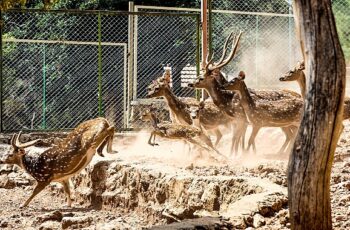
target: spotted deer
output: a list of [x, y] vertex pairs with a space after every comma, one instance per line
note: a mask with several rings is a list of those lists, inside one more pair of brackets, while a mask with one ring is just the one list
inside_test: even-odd
[[[209, 61], [209, 56], [207, 57], [205, 65], [204, 72], [195, 82], [188, 85], [189, 87], [193, 87], [199, 89], [205, 89], [212, 99], [214, 104], [230, 118], [232, 123], [233, 139], [231, 147], [231, 152], [237, 152], [239, 147], [239, 143], [242, 142], [242, 146], [244, 149], [244, 139], [246, 131], [248, 125], [248, 121], [245, 116], [243, 108], [237, 102], [235, 93], [225, 91], [221, 90], [222, 84], [221, 80], [224, 80], [223, 74], [221, 73], [220, 69], [228, 64], [234, 57], [238, 47], [238, 43], [241, 36], [241, 32], [238, 36], [233, 36], [232, 32], [227, 38], [224, 44], [223, 52], [221, 57], [218, 62], [213, 63], [212, 58]], [[225, 59], [228, 48], [228, 43], [232, 38], [232, 48], [230, 53], [226, 59]]]
[[56, 145], [35, 156], [31, 156], [27, 154], [25, 148], [35, 145], [43, 140], [40, 139], [24, 143], [20, 142], [21, 133], [12, 135], [11, 143], [12, 153], [6, 155], [0, 162], [3, 164], [15, 164], [21, 167], [37, 181], [37, 185], [29, 198], [21, 207], [27, 206], [35, 196], [39, 193], [48, 185], [52, 182], [59, 182], [62, 184], [67, 197], [68, 207], [72, 205], [69, 184], [69, 179], [78, 173], [88, 165], [92, 159], [95, 153], [103, 156], [102, 150], [107, 146], [107, 152], [112, 154], [112, 145], [114, 133], [114, 127], [109, 125], [108, 121], [103, 118], [97, 118], [82, 123], [78, 126]]
[[[217, 63], [213, 63], [212, 59], [210, 60], [206, 59], [206, 64], [203, 75], [198, 78], [194, 83], [188, 86], [205, 89], [211, 97], [216, 105], [229, 116], [231, 117], [238, 127], [236, 127], [236, 147], [237, 150], [238, 139], [242, 138], [243, 142], [247, 126], [248, 123], [252, 125], [246, 118], [245, 112], [243, 108], [237, 100], [238, 94], [233, 92], [229, 92], [222, 90], [223, 85], [227, 84], [228, 82], [224, 76], [220, 69], [229, 63], [234, 57], [242, 33], [235, 37], [234, 37], [232, 32], [227, 38], [225, 42], [222, 55], [220, 59]], [[291, 99], [300, 98], [300, 95], [294, 92], [286, 90], [258, 90], [248, 89], [251, 95], [254, 100], [280, 101], [286, 99]], [[288, 140], [292, 137], [292, 133], [295, 132], [295, 126], [289, 127], [282, 127], [282, 130], [285, 134]], [[228, 43], [231, 38], [232, 40], [232, 50], [228, 57], [224, 60], [227, 50]], [[254, 152], [256, 150], [255, 143], [255, 137], [250, 143], [247, 149], [253, 147]], [[285, 148], [284, 144], [280, 151]]]
[[280, 127], [286, 134], [286, 138], [285, 142], [282, 147], [284, 149], [278, 152], [283, 152], [286, 147], [292, 142], [294, 133], [291, 131], [291, 127], [298, 127], [299, 125], [303, 107], [303, 101], [299, 98], [294, 98], [281, 100], [276, 103], [274, 101], [264, 100], [260, 101], [253, 98], [246, 85], [244, 81], [245, 77], [245, 73], [241, 71], [238, 77], [236, 77], [224, 86], [224, 89], [238, 92], [241, 98], [240, 102], [250, 123], [252, 124], [252, 132], [248, 142], [248, 148], [253, 145], [254, 140], [260, 128], [265, 127]]
[[[158, 78], [151, 83], [148, 87], [148, 98], [164, 97], [166, 100], [169, 107], [171, 121], [176, 124], [193, 125], [193, 121], [190, 112], [190, 107], [198, 107], [198, 105], [190, 105], [176, 96], [171, 89], [169, 84], [170, 82], [170, 76], [165, 74], [163, 76]], [[215, 146], [218, 144], [222, 136], [221, 129], [220, 125], [227, 127], [227, 119], [223, 119], [219, 120], [217, 118], [226, 116], [217, 108], [209, 105], [202, 108], [201, 113], [202, 114], [199, 120], [199, 124], [198, 125], [208, 132], [214, 133], [216, 136], [216, 142]], [[212, 117], [214, 112], [218, 117]], [[207, 137], [202, 137], [205, 139]]]
[[231, 119], [218, 108], [213, 102], [206, 100], [207, 101], [202, 101], [197, 105], [193, 105], [189, 107], [189, 111], [192, 119], [195, 125], [196, 126], [202, 128], [210, 133], [212, 132], [216, 135], [216, 140], [214, 146], [218, 146], [219, 143], [222, 137], [222, 131], [230, 131], [232, 127], [231, 126]]
[[180, 124], [176, 124], [168, 122], [161, 122], [157, 117], [156, 113], [157, 109], [153, 107], [142, 112], [140, 119], [143, 121], [151, 121], [153, 129], [150, 136], [149, 141], [148, 139], [148, 144], [152, 146], [159, 145], [155, 141], [156, 136], [168, 139], [182, 140], [197, 147], [210, 151], [213, 151], [222, 156], [224, 156], [217, 151], [213, 146], [209, 138], [205, 139], [203, 137], [203, 133], [201, 129], [197, 127], [189, 125]]
[[[306, 95], [306, 79], [304, 71], [305, 70], [305, 66], [304, 61], [300, 61], [302, 62], [298, 62], [296, 66], [292, 69], [286, 72], [283, 76], [279, 78], [280, 81], [285, 82], [296, 81], [299, 85], [302, 96], [302, 97], [305, 101]], [[344, 108], [343, 119], [349, 119], [350, 117], [350, 98], [345, 96], [344, 101]]]

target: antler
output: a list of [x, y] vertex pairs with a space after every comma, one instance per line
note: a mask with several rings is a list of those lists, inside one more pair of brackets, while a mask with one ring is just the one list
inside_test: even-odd
[[206, 70], [210, 67], [208, 66], [211, 65], [213, 61], [214, 54], [214, 50], [213, 53], [210, 55], [208, 52], [206, 59], [205, 68]]
[[15, 147], [20, 148], [24, 148], [32, 146], [42, 141], [43, 140], [39, 139], [31, 141], [24, 143], [20, 143], [20, 140], [19, 140], [22, 133], [20, 130], [19, 134], [14, 134], [11, 140], [11, 144]]
[[[207, 63], [207, 67], [209, 70], [213, 70], [219, 68], [220, 68], [228, 64], [234, 57], [236, 53], [238, 46], [239, 41], [242, 34], [242, 30], [238, 35], [239, 36], [233, 36], [233, 32], [231, 32], [229, 36], [227, 38], [224, 44], [223, 53], [223, 54], [220, 59], [219, 62], [211, 64], [212, 63]], [[228, 42], [232, 37], [232, 49], [228, 57], [224, 60], [225, 54], [226, 56], [227, 50]], [[210, 64], [212, 65], [209, 65]]]

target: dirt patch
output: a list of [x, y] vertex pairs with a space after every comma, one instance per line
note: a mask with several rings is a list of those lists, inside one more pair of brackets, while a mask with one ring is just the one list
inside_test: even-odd
[[[144, 228], [163, 229], [177, 229], [185, 227], [192, 229], [199, 226], [203, 229], [245, 229], [249, 227], [256, 229], [290, 229], [289, 214], [287, 209], [286, 170], [288, 156], [277, 156], [272, 153], [284, 139], [277, 134], [271, 132], [265, 141], [275, 147], [269, 152], [262, 141], [257, 143], [263, 151], [257, 155], [251, 154], [231, 156], [229, 162], [210, 162], [206, 156], [196, 161], [183, 144], [178, 142], [159, 141], [160, 147], [147, 146], [148, 133], [141, 133], [137, 135], [127, 135], [117, 136], [114, 147], [118, 154], [106, 154], [105, 158], [96, 156], [91, 164], [72, 180], [73, 194], [73, 208], [64, 207], [66, 200], [61, 185], [53, 184], [47, 188], [25, 209], [19, 209], [20, 204], [31, 194], [35, 181], [17, 166], [0, 165], [0, 192], [2, 196], [0, 203], [0, 229], [70, 229], [74, 228], [95, 229], [140, 229]], [[350, 225], [349, 218], [350, 162], [347, 156], [350, 152], [350, 124], [346, 123], [345, 130], [338, 145], [337, 153], [339, 160], [334, 164], [331, 185], [331, 194], [333, 214], [334, 229], [348, 229]], [[28, 149], [29, 154], [37, 154], [45, 149], [33, 147]], [[221, 152], [225, 152], [225, 145], [230, 146], [227, 138], [220, 147]], [[8, 151], [8, 145], [0, 146], [1, 155]], [[266, 131], [259, 135], [266, 135]]]

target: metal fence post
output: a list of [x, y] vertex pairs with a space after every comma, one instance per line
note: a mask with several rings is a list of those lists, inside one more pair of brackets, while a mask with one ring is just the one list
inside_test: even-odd
[[212, 55], [213, 50], [212, 39], [212, 0], [208, 0], [208, 51], [209, 55]]
[[[289, 68], [291, 68], [292, 64], [292, 57], [291, 59], [292, 51], [292, 19], [289, 15], [288, 20], [288, 32], [289, 32], [288, 36], [290, 37], [288, 37], [289, 41], [288, 39], [289, 45], [289, 56], [288, 54], [289, 60]], [[289, 14], [293, 14], [291, 2], [291, 0], [288, 1], [289, 7]]]
[[42, 129], [46, 129], [46, 46], [47, 45], [43, 44], [43, 65], [42, 69], [43, 73], [43, 99], [42, 97], [43, 102], [42, 107], [43, 105], [42, 125]]
[[101, 44], [102, 40], [101, 23], [101, 14], [99, 11], [98, 16], [98, 102], [99, 116], [102, 116], [102, 77], [102, 49]]
[[[129, 124], [130, 112], [130, 104], [133, 97], [133, 80], [134, 50], [134, 16], [133, 14], [129, 14], [128, 19], [128, 70], [127, 79], [128, 77], [127, 86], [127, 113], [123, 116], [126, 116], [126, 123], [127, 128], [131, 125]], [[134, 12], [134, 2], [130, 0], [129, 5], [129, 12]]]
[[[138, 61], [138, 56], [137, 58], [138, 52], [138, 15], [134, 15], [134, 19], [133, 20], [134, 24], [133, 26], [134, 30], [133, 37], [134, 37], [133, 42], [134, 43], [133, 46], [133, 67], [134, 65], [133, 72], [133, 100], [136, 100], [137, 98], [137, 81], [138, 75], [137, 77], [138, 67], [137, 63]], [[136, 12], [138, 12], [137, 7], [135, 11]]]
[[258, 47], [259, 31], [259, 15], [256, 15], [256, 29], [255, 27], [256, 33], [255, 50], [255, 83], [257, 87], [258, 85]]
[[[201, 63], [200, 50], [200, 44], [201, 46], [200, 39], [200, 19], [201, 21], [199, 14], [196, 19], [197, 24], [196, 29], [196, 73], [198, 77], [200, 74]], [[195, 89], [195, 96], [197, 100], [200, 100], [201, 96], [201, 90]]]
[[0, 108], [0, 132], [3, 132], [4, 128], [3, 130], [3, 51], [2, 53], [3, 47], [3, 42], [2, 38], [3, 34], [3, 28], [4, 24], [3, 17], [3, 13], [1, 9], [0, 10], [0, 85], [1, 83], [0, 90], [1, 90], [0, 95], [0, 101], [1, 99]]

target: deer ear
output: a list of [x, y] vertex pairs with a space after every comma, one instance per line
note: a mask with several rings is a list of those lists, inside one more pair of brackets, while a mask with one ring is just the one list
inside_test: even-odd
[[298, 63], [298, 69], [300, 70], [304, 70], [305, 69], [305, 65], [304, 61], [302, 61]]
[[165, 73], [164, 76], [164, 81], [168, 84], [170, 84], [171, 78], [170, 74], [169, 73]]
[[238, 75], [238, 79], [243, 80], [245, 79], [245, 72], [244, 71], [240, 71]]

